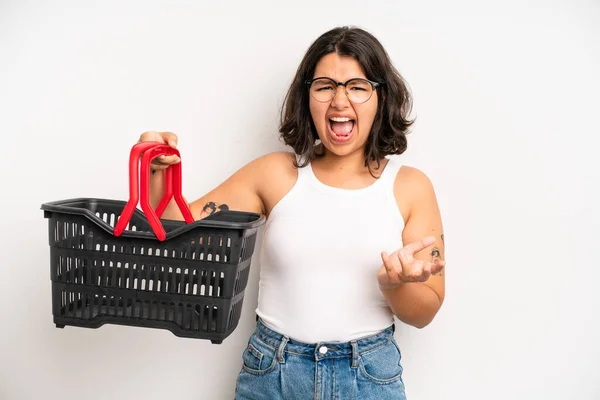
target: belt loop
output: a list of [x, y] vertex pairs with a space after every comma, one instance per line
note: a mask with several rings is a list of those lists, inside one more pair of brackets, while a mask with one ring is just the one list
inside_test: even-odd
[[287, 336], [283, 336], [280, 344], [277, 351], [277, 357], [280, 363], [282, 364], [284, 363], [284, 359], [283, 354], [285, 348], [287, 344], [289, 339]]
[[351, 367], [354, 369], [357, 368], [358, 364], [358, 346], [356, 341], [351, 341], [352, 351], [352, 363]]

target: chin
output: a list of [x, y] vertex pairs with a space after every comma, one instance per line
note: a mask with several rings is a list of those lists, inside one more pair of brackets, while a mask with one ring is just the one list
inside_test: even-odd
[[326, 152], [330, 153], [339, 157], [347, 156], [355, 153], [359, 151], [362, 153], [364, 150], [364, 144], [360, 145], [353, 143], [349, 143], [341, 146], [337, 144], [326, 141], [321, 140], [321, 144], [324, 148]]

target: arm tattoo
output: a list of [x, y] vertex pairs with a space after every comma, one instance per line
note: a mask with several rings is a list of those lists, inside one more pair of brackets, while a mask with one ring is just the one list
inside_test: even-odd
[[214, 202], [207, 202], [203, 208], [200, 217], [203, 218], [213, 214], [219, 211], [225, 211], [229, 210], [229, 209], [228, 205], [224, 204], [218, 204]]
[[[440, 250], [436, 245], [432, 250], [430, 254], [432, 258], [431, 261], [432, 262], [441, 261], [441, 254]], [[441, 270], [441, 271], [433, 275], [443, 276], [444, 274], [444, 269]]]

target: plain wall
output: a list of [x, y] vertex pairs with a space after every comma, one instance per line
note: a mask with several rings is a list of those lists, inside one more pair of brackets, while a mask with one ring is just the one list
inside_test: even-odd
[[402, 348], [408, 398], [414, 400], [600, 399], [600, 338], [598, 282], [599, 202], [600, 169], [596, 147], [599, 143], [600, 6], [597, 1], [506, 2], [445, 1], [295, 2], [289, 5], [261, 2], [138, 2], [52, 2], [0, 1], [0, 124], [2, 128], [0, 264], [0, 399], [232, 399], [242, 351], [253, 328], [260, 262], [255, 254], [239, 327], [222, 345], [177, 337], [167, 331], [107, 325], [95, 330], [68, 327], [57, 330], [52, 321], [47, 221], [39, 207], [45, 202], [75, 197], [128, 198], [127, 163], [130, 148], [145, 130], [169, 130], [178, 134], [183, 163], [184, 194], [189, 200], [198, 198], [256, 156], [284, 148], [277, 138], [278, 111], [298, 64], [311, 42], [331, 27], [347, 24], [363, 27], [379, 37], [413, 91], [416, 122], [403, 161], [426, 172], [436, 188], [445, 227], [447, 299], [433, 323], [421, 331], [399, 323], [397, 336]]

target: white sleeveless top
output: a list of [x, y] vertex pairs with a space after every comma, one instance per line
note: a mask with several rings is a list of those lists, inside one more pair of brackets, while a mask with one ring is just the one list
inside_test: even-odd
[[378, 286], [377, 273], [382, 265], [381, 251], [390, 253], [402, 247], [403, 218], [398, 208], [393, 190], [395, 178], [401, 166], [398, 156], [391, 156], [379, 180], [368, 187], [356, 190], [340, 189], [325, 185], [316, 178], [310, 164], [298, 170], [298, 179], [293, 187], [273, 209], [265, 225], [260, 260], [260, 275], [257, 314], [269, 328], [289, 337], [307, 343], [326, 341], [349, 341], [376, 333], [390, 326], [394, 321], [394, 317]]

